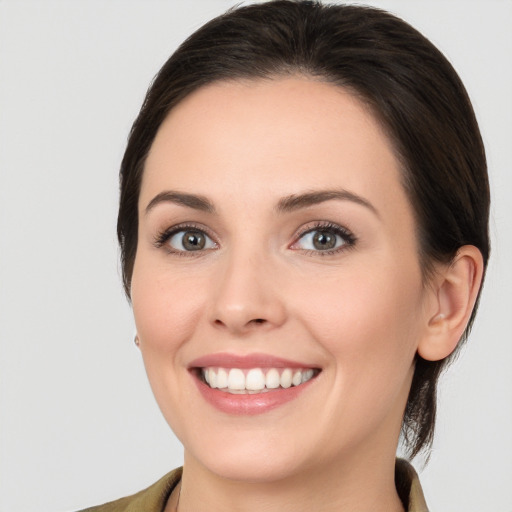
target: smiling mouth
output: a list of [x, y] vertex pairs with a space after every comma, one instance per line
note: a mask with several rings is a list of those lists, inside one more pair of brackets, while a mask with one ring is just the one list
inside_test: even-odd
[[298, 387], [314, 378], [320, 373], [320, 369], [306, 368], [301, 369], [293, 368], [252, 368], [248, 369], [213, 367], [205, 367], [198, 369], [200, 380], [212, 389], [216, 389], [227, 393], [236, 394], [254, 394], [265, 393], [293, 387]]

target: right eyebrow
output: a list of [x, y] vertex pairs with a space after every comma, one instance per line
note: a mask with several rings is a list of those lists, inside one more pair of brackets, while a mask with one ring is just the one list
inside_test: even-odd
[[150, 201], [145, 210], [146, 215], [157, 205], [163, 203], [168, 202], [209, 213], [215, 213], [215, 207], [206, 197], [198, 195], [185, 193], [174, 191], [165, 191], [158, 194]]
[[380, 217], [378, 210], [365, 198], [352, 192], [342, 189], [330, 189], [326, 190], [315, 190], [296, 195], [295, 194], [282, 198], [278, 203], [275, 210], [280, 213], [285, 213], [290, 212], [332, 200], [340, 200], [349, 201], [365, 207], [378, 217]]

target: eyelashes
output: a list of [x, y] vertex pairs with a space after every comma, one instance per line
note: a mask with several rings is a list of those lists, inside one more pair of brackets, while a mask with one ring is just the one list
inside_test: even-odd
[[311, 226], [302, 229], [297, 236], [297, 241], [292, 244], [290, 248], [296, 250], [301, 250], [309, 254], [315, 253], [322, 256], [338, 253], [354, 246], [356, 242], [356, 237], [347, 229], [337, 224], [330, 222], [319, 222]]
[[167, 229], [158, 233], [154, 241], [155, 248], [165, 248], [169, 253], [187, 256], [218, 248], [218, 244], [214, 241], [212, 236], [204, 226], [193, 224], [180, 224]]
[[[351, 248], [356, 244], [357, 240], [353, 233], [343, 226], [327, 221], [317, 221], [302, 227], [293, 238], [293, 242], [288, 247], [289, 249], [299, 251], [305, 254], [324, 256], [336, 254]], [[168, 253], [183, 256], [196, 256], [203, 255], [207, 252], [218, 249], [219, 245], [214, 236], [209, 229], [204, 226], [193, 223], [185, 223], [173, 226], [160, 232], [155, 236], [154, 243], [155, 248], [164, 248]]]

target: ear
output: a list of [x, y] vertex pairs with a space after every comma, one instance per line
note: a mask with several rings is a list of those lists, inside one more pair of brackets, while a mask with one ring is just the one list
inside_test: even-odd
[[443, 359], [451, 354], [455, 349], [466, 327], [474, 307], [481, 285], [484, 265], [481, 253], [475, 246], [467, 245], [460, 248], [452, 262], [446, 265], [439, 266], [431, 283], [432, 295], [427, 314], [427, 320], [426, 331], [418, 346], [418, 354], [424, 359], [434, 361]]

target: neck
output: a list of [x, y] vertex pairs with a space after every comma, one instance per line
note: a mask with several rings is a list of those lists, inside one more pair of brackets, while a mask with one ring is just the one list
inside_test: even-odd
[[[343, 462], [314, 468], [307, 472], [294, 474], [279, 480], [251, 482], [224, 478], [210, 471], [199, 463], [194, 457], [186, 453], [182, 482], [179, 492], [179, 512], [187, 512], [204, 509], [207, 502], [209, 512], [216, 512], [230, 510], [241, 512], [304, 512], [314, 510], [325, 512], [361, 512], [371, 510], [375, 512], [403, 512], [403, 506], [397, 494], [394, 482], [394, 454], [386, 458], [371, 456], [344, 457]], [[176, 511], [177, 493], [171, 506], [167, 511]]]

